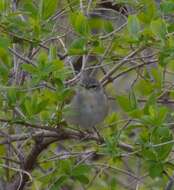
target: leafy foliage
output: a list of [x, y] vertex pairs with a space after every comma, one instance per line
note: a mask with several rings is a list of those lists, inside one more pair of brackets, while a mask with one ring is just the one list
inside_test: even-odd
[[[174, 101], [173, 80], [174, 68], [173, 63], [174, 53], [174, 23], [173, 16], [174, 4], [173, 0], [160, 1], [150, 0], [115, 0], [106, 2], [101, 0], [91, 1], [31, 0], [19, 1], [1, 0], [0, 5], [0, 134], [0, 185], [5, 189], [24, 189], [27, 185], [31, 190], [46, 189], [52, 190], [75, 189], [105, 190], [126, 189], [165, 189], [173, 177], [174, 164], [173, 159], [173, 120], [174, 114], [173, 110]], [[88, 131], [66, 123], [64, 116], [67, 106], [73, 95], [83, 69], [90, 71], [101, 81], [108, 97], [110, 111], [104, 121], [97, 126], [98, 132]]]

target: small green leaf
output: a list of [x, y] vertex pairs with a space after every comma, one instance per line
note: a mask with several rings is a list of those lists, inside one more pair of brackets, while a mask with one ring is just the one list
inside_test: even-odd
[[159, 53], [159, 64], [163, 67], [167, 65], [170, 61], [173, 61], [174, 57], [174, 48], [173, 47], [169, 48], [168, 47], [164, 47]]
[[8, 101], [10, 106], [15, 106], [15, 105], [17, 98], [17, 92], [15, 88], [12, 88], [8, 90], [7, 93]]
[[118, 189], [117, 186], [117, 179], [114, 177], [113, 176], [110, 182], [110, 185], [111, 189], [109, 190], [114, 190]]
[[165, 160], [168, 156], [172, 150], [173, 144], [174, 143], [166, 143], [169, 142], [174, 139], [173, 138], [173, 137], [168, 127], [157, 127], [153, 132], [151, 136], [151, 140], [154, 145], [154, 146], [159, 144], [159, 146], [154, 147], [154, 149], [156, 152], [159, 161], [160, 160]]
[[41, 102], [37, 104], [37, 111], [36, 109], [35, 114], [41, 112], [43, 110], [45, 110], [49, 102], [47, 99], [46, 100], [42, 100]]
[[82, 164], [80, 165], [79, 165], [73, 168], [72, 172], [72, 176], [76, 176], [89, 173], [91, 169], [91, 167], [87, 165]]
[[58, 4], [58, 1], [60, 0], [41, 0], [40, 6], [40, 10], [41, 18], [46, 19], [47, 19], [52, 15], [53, 15], [57, 8]]
[[160, 69], [156, 68], [152, 68], [151, 70], [151, 74], [154, 80], [154, 84], [156, 89], [158, 88], [160, 91], [162, 87], [162, 71], [161, 73]]
[[0, 12], [5, 11], [7, 7], [8, 4], [6, 3], [9, 3], [5, 0], [1, 0], [0, 3]]
[[110, 21], [106, 20], [105, 22], [104, 20], [104, 30], [108, 33], [112, 32], [114, 29], [112, 23]]
[[153, 160], [156, 161], [157, 159], [157, 155], [154, 149], [150, 148], [143, 148], [142, 151], [142, 155], [145, 159], [149, 160]]
[[80, 39], [75, 39], [70, 46], [69, 50], [68, 51], [69, 55], [82, 55], [86, 53], [87, 52], [86, 47], [86, 39], [82, 38], [78, 38]]
[[51, 71], [57, 71], [63, 69], [64, 65], [64, 62], [58, 59], [53, 60], [50, 64], [52, 64], [52, 68], [53, 70]]
[[129, 33], [130, 33], [130, 35], [136, 39], [138, 38], [140, 30], [140, 24], [137, 16], [135, 15], [130, 15], [128, 18], [128, 25], [127, 25]]
[[154, 88], [153, 83], [147, 80], [144, 80], [140, 79], [137, 84], [136, 87], [136, 91], [137, 89], [140, 94], [141, 92], [141, 95], [145, 96], [146, 95], [150, 95], [153, 91], [154, 93]]
[[161, 163], [157, 162], [150, 161], [148, 162], [149, 164], [149, 175], [153, 178], [157, 177], [161, 177], [162, 175], [163, 169], [163, 165]]
[[51, 45], [49, 49], [48, 60], [51, 61], [57, 59], [57, 48], [55, 46]]
[[89, 182], [89, 180], [87, 176], [83, 175], [79, 175], [74, 178], [76, 179], [83, 184], [88, 184]]
[[32, 105], [31, 104], [31, 100], [28, 98], [27, 97], [24, 101], [23, 105], [24, 111], [28, 116], [31, 116], [33, 113]]
[[167, 115], [169, 112], [169, 111], [166, 107], [162, 106], [157, 109], [158, 110], [157, 117], [157, 121], [159, 125], [163, 124], [163, 123], [166, 119]]
[[122, 109], [127, 112], [131, 111], [131, 109], [129, 99], [127, 96], [123, 95], [118, 95], [120, 96], [116, 96], [116, 100]]
[[149, 114], [149, 107], [153, 105], [156, 105], [156, 94], [154, 93], [152, 93], [148, 98], [145, 104], [144, 108], [144, 112], [145, 114]]
[[173, 172], [174, 168], [174, 164], [171, 162], [167, 162], [164, 164], [164, 168], [168, 168], [172, 169]]
[[158, 20], [153, 20], [151, 23], [151, 29], [152, 31], [158, 38], [163, 39], [165, 38], [167, 31], [166, 25], [165, 21], [161, 19], [156, 19]]
[[161, 2], [160, 7], [162, 12], [165, 14], [173, 13], [174, 9], [174, 4], [173, 0], [169, 1], [167, 1]]
[[97, 34], [101, 31], [103, 30], [105, 20], [98, 17], [93, 17], [89, 18], [89, 22], [88, 20], [89, 26], [91, 33], [96, 34]]
[[72, 164], [71, 160], [67, 160], [69, 159], [65, 160], [61, 160], [60, 163], [61, 169], [60, 167], [60, 172], [67, 174], [65, 175], [70, 175], [73, 162]]
[[26, 72], [33, 74], [31, 73], [36, 73], [37, 72], [37, 68], [30, 64], [22, 64], [22, 67], [24, 71], [28, 71]]
[[139, 109], [138, 107], [137, 109], [133, 109], [130, 113], [129, 111], [129, 116], [133, 118], [141, 118], [144, 114], [143, 110], [141, 108]]
[[8, 48], [10, 45], [10, 40], [9, 39], [4, 37], [0, 37], [0, 47], [2, 47], [6, 49], [7, 51], [8, 49]]
[[10, 57], [8, 49], [10, 44], [10, 43], [9, 39], [4, 37], [0, 37], [0, 61], [1, 61], [6, 65], [8, 65], [10, 61]]
[[71, 23], [75, 30], [75, 31], [84, 36], [89, 35], [89, 24], [87, 18], [80, 12], [74, 12], [72, 13], [71, 13], [70, 17]]
[[129, 94], [129, 98], [130, 106], [132, 110], [137, 109], [137, 102], [135, 94], [133, 90], [131, 90]]
[[60, 177], [59, 176], [58, 180], [55, 181], [55, 182], [49, 190], [59, 190], [61, 186], [68, 178], [69, 177], [64, 175]]
[[139, 13], [138, 17], [143, 23], [148, 24], [150, 23], [152, 19], [156, 16], [157, 12], [156, 2], [153, 0], [148, 1], [150, 0], [143, 0], [143, 2], [140, 14]]
[[23, 9], [24, 11], [29, 13], [29, 14], [32, 18], [36, 18], [38, 14], [38, 11], [36, 7], [33, 2], [25, 2], [23, 6]]
[[118, 137], [117, 135], [113, 135], [105, 139], [105, 144], [103, 148], [103, 152], [106, 154], [107, 154], [114, 159], [120, 155], [120, 151], [117, 145], [118, 145]]
[[115, 127], [117, 124], [116, 124], [119, 118], [118, 114], [115, 112], [113, 112], [109, 114], [105, 120], [105, 123], [106, 121], [107, 125], [111, 125], [112, 127], [114, 123]]
[[125, 95], [120, 95], [116, 97], [116, 100], [122, 109], [126, 112], [130, 112], [136, 109], [137, 109], [137, 102], [134, 92], [131, 90], [129, 94], [129, 96]]

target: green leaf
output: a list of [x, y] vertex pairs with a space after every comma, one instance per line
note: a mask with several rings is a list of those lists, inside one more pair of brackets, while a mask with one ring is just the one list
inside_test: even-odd
[[17, 98], [17, 92], [15, 88], [12, 88], [7, 91], [7, 95], [8, 101], [10, 106], [15, 106], [15, 105]]
[[151, 74], [154, 80], [154, 82], [153, 80], [155, 88], [161, 90], [162, 86], [162, 81], [163, 83], [162, 78], [162, 71], [161, 73], [160, 69], [156, 68], [152, 68], [151, 70]]
[[55, 14], [54, 13], [57, 9], [58, 4], [59, 0], [41, 0], [40, 6], [40, 10], [41, 18], [46, 19], [48, 19], [51, 15]]
[[141, 154], [142, 152], [142, 156], [147, 160], [152, 160], [156, 161], [157, 159], [157, 155], [154, 149], [148, 148], [143, 148]]
[[152, 93], [148, 98], [145, 104], [144, 108], [144, 112], [145, 114], [149, 114], [149, 110], [150, 106], [155, 105], [156, 105], [156, 94], [154, 93]]
[[165, 21], [161, 19], [156, 19], [158, 20], [154, 20], [152, 21], [150, 27], [151, 25], [151, 29], [154, 34], [155, 35], [160, 39], [164, 39], [166, 35], [167, 31], [167, 29]]
[[36, 73], [37, 72], [37, 68], [30, 64], [22, 64], [22, 67], [24, 71], [28, 71], [26, 72], [33, 74], [31, 73]]
[[153, 91], [154, 93], [154, 88], [153, 83], [147, 80], [144, 80], [140, 79], [137, 84], [136, 86], [136, 90], [141, 93], [141, 95], [145, 96], [146, 95], [150, 95]]
[[100, 41], [95, 38], [94, 37], [93, 41], [90, 41], [92, 48], [91, 46], [90, 52], [93, 54], [99, 55], [103, 55], [103, 54], [105, 50], [104, 43], [103, 45], [102, 41]]
[[79, 39], [75, 39], [70, 46], [69, 51], [68, 49], [68, 54], [71, 55], [82, 55], [86, 53], [87, 52], [86, 47], [86, 39], [82, 38], [77, 38]]
[[134, 93], [132, 89], [129, 93], [129, 96], [123, 95], [116, 96], [116, 100], [122, 109], [126, 112], [130, 112], [137, 109], [137, 101]]
[[105, 144], [103, 148], [103, 152], [106, 154], [107, 154], [114, 159], [120, 155], [120, 151], [117, 145], [118, 145], [118, 136], [114, 134], [113, 135], [105, 139]]
[[117, 186], [117, 179], [114, 177], [113, 176], [110, 182], [110, 187], [111, 189], [109, 190], [114, 190], [118, 189]]
[[38, 56], [37, 60], [40, 67], [45, 64], [48, 60], [48, 55], [44, 52], [42, 50]]
[[8, 49], [8, 48], [10, 45], [10, 40], [8, 38], [4, 37], [1, 36], [0, 39], [0, 47], [2, 47], [6, 49], [7, 51]]
[[129, 112], [129, 116], [133, 118], [141, 118], [144, 114], [143, 110], [141, 108], [139, 109], [138, 107], [137, 109], [133, 109], [133, 110]]
[[118, 125], [116, 124], [119, 119], [118, 113], [114, 112], [110, 113], [106, 118], [105, 121], [107, 124], [108, 125], [114, 126], [113, 125], [113, 123], [115, 127], [116, 126]]
[[87, 18], [80, 12], [73, 12], [72, 14], [71, 12], [70, 19], [71, 23], [76, 32], [77, 32], [82, 35], [85, 36], [89, 35], [89, 24]]
[[158, 156], [157, 155], [159, 161], [160, 160], [165, 160], [168, 156], [172, 150], [173, 144], [174, 143], [167, 143], [165, 142], [169, 142], [174, 139], [173, 138], [173, 137], [168, 127], [159, 127], [155, 129], [152, 134], [151, 139], [151, 140], [154, 145], [164, 143], [164, 145], [159, 145], [161, 146], [154, 147], [154, 149], [156, 152]]
[[131, 110], [129, 99], [128, 97], [124, 95], [119, 95], [121, 96], [116, 96], [116, 100], [122, 109], [126, 112], [132, 111]]
[[60, 163], [61, 169], [60, 167], [60, 172], [67, 174], [65, 175], [70, 175], [71, 173], [71, 169], [73, 165], [72, 161], [68, 159], [66, 160], [61, 160]]
[[161, 11], [165, 14], [173, 13], [174, 9], [174, 4], [173, 0], [169, 1], [167, 1], [161, 2], [160, 7]]
[[128, 30], [131, 36], [135, 38], [136, 39], [138, 39], [140, 30], [140, 24], [137, 16], [135, 15], [130, 15], [128, 18], [128, 25], [127, 23]]
[[49, 102], [49, 100], [47, 99], [43, 100], [41, 102], [37, 104], [37, 108], [35, 112], [35, 114], [40, 112], [46, 109], [47, 106]]
[[157, 112], [157, 117], [156, 115], [158, 125], [162, 125], [166, 119], [167, 117], [167, 113], [168, 115], [169, 111], [166, 107], [162, 106], [158, 108], [157, 107], [158, 114]]
[[143, 123], [148, 126], [148, 125], [151, 126], [149, 125], [156, 126], [162, 126], [166, 118], [168, 113], [168, 109], [165, 107], [158, 107], [157, 105], [153, 106], [154, 105], [150, 105], [147, 113], [150, 115], [143, 115], [141, 119], [140, 119], [142, 123]]
[[[1, 63], [0, 66], [0, 76], [2, 81], [5, 82], [8, 80], [9, 73], [9, 69], [8, 68], [5, 64]], [[1, 54], [1, 49], [0, 52]]]
[[59, 190], [61, 186], [68, 178], [69, 177], [64, 175], [60, 177], [59, 176], [58, 180], [56, 180], [54, 184], [53, 184], [49, 190]]
[[154, 125], [154, 120], [151, 116], [147, 115], [144, 115], [140, 118], [140, 122], [145, 125], [148, 126]]
[[88, 21], [91, 32], [91, 33], [95, 33], [93, 34], [98, 33], [98, 31], [102, 31], [104, 24], [105, 20], [102, 19], [97, 17], [93, 17], [89, 18], [89, 21]]
[[5, 11], [7, 7], [8, 4], [6, 3], [9, 3], [5, 0], [1, 0], [0, 3], [0, 12], [3, 11]]
[[168, 168], [172, 169], [173, 172], [174, 168], [174, 164], [170, 162], [166, 162], [164, 165], [164, 168]]
[[133, 90], [131, 90], [129, 94], [129, 98], [130, 106], [132, 110], [137, 109], [137, 102], [135, 94]]
[[90, 172], [91, 168], [89, 165], [88, 165], [83, 164], [79, 165], [73, 168], [72, 172], [72, 176], [76, 176], [86, 174]]
[[29, 14], [29, 16], [31, 16], [33, 18], [37, 18], [38, 12], [38, 11], [36, 7], [33, 2], [29, 1], [31, 2], [25, 2], [23, 6], [23, 10]]
[[159, 53], [159, 64], [163, 67], [167, 65], [170, 61], [173, 61], [174, 57], [174, 48], [173, 47], [169, 48], [168, 47], [164, 47]]
[[24, 112], [29, 116], [31, 116], [33, 113], [32, 105], [31, 104], [31, 100], [27, 97], [24, 101], [22, 105], [21, 105], [23, 109]]
[[1, 156], [5, 155], [6, 151], [6, 150], [5, 146], [1, 145], [0, 146], [0, 154]]
[[163, 165], [161, 163], [157, 162], [150, 161], [148, 162], [149, 166], [149, 175], [153, 178], [157, 177], [161, 177], [162, 175], [163, 169]]
[[8, 66], [10, 61], [10, 57], [8, 49], [10, 45], [10, 43], [9, 39], [4, 37], [0, 37], [0, 61], [1, 61], [6, 65]]
[[150, 23], [152, 19], [156, 16], [157, 13], [156, 2], [153, 0], [148, 1], [150, 0], [142, 0], [142, 6], [140, 14], [139, 13], [138, 17], [143, 23], [148, 24]]
[[76, 179], [83, 184], [88, 184], [89, 182], [89, 180], [87, 176], [83, 175], [77, 175], [79, 176], [75, 176], [75, 180]]
[[114, 29], [114, 28], [111, 22], [107, 20], [105, 21], [104, 22], [104, 30], [108, 33], [112, 32]]

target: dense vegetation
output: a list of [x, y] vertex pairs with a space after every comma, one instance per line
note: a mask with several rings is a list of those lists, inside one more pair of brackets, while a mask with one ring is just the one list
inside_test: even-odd
[[[174, 114], [173, 110], [174, 100], [174, 22], [173, 18], [174, 0], [157, 1], [151, 0], [78, 0], [0, 0], [0, 177], [0, 189], [7, 190], [21, 190], [25, 189], [40, 190], [88, 190], [97, 190], [136, 189], [146, 190], [151, 189], [156, 190], [160, 189], [171, 190], [174, 182], [173, 139]], [[100, 136], [75, 126], [67, 124], [63, 116], [66, 111], [68, 104], [79, 81], [82, 70], [93, 71], [105, 89], [110, 107], [109, 113], [103, 122], [97, 126]], [[87, 61], [90, 55], [91, 60]]]

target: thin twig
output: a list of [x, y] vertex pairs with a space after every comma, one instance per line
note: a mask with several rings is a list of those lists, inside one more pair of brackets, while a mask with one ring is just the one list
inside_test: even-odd
[[103, 84], [106, 80], [110, 78], [120, 67], [124, 65], [125, 62], [127, 62], [127, 58], [128, 59], [132, 57], [142, 50], [144, 48], [140, 47], [142, 48], [137, 48], [137, 49], [130, 53], [117, 64], [102, 78], [100, 82]]

